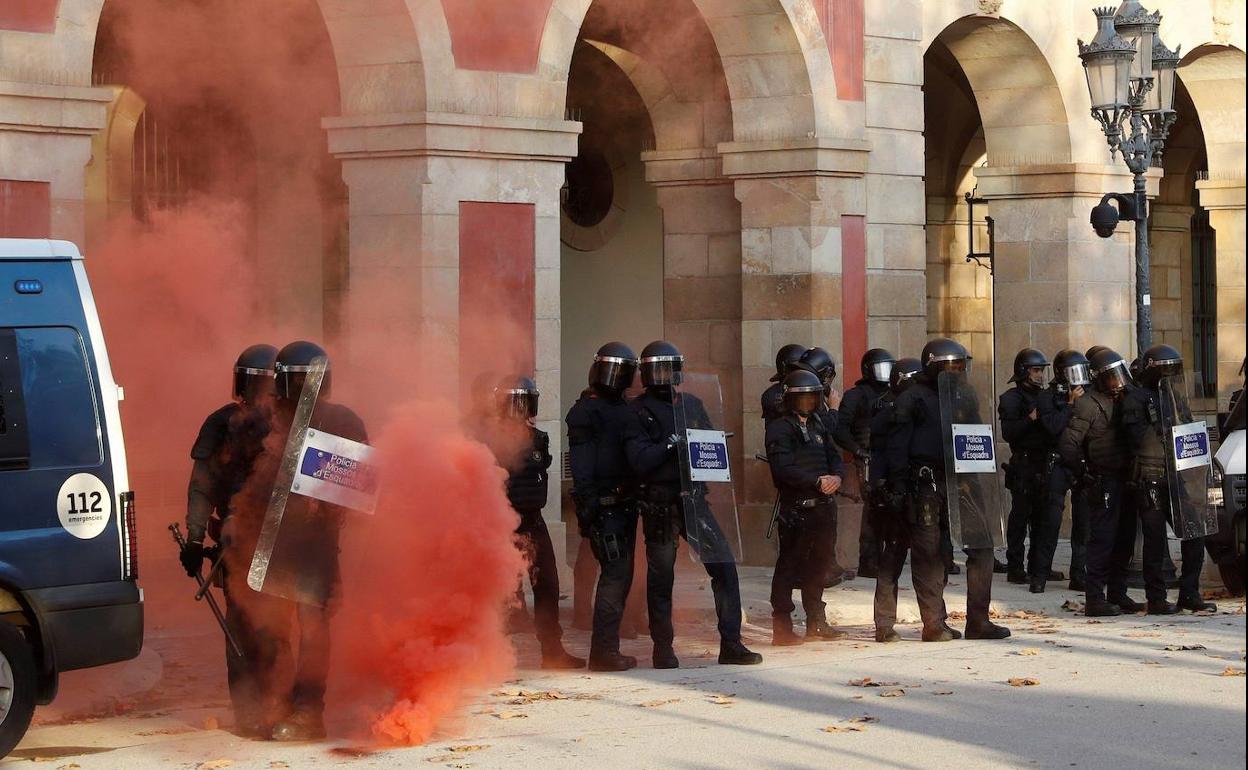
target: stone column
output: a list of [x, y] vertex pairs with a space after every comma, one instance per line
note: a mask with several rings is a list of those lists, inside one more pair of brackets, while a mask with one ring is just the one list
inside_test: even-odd
[[47, 201], [48, 234], [54, 238], [73, 241], [85, 250], [86, 224], [86, 168], [92, 157], [92, 136], [105, 127], [107, 110], [112, 94], [108, 89], [79, 86], [62, 86], [20, 82], [0, 82], [0, 180], [48, 185]]
[[1180, 351], [1187, 362], [1193, 362], [1192, 338], [1191, 245], [1191, 220], [1194, 210], [1190, 205], [1153, 204], [1150, 214], [1150, 240], [1151, 244], [1150, 281], [1152, 296], [1154, 343], [1171, 345]]
[[1242, 386], [1239, 369], [1244, 359], [1246, 342], [1245, 333], [1245, 257], [1245, 184], [1243, 178], [1198, 181], [1196, 185], [1200, 195], [1200, 205], [1209, 211], [1211, 225], [1216, 234], [1217, 320], [1217, 387], [1219, 409], [1225, 409], [1231, 392]]
[[753, 564], [773, 561], [775, 544], [764, 539], [775, 491], [766, 466], [752, 457], [765, 449], [759, 398], [774, 370], [776, 349], [789, 342], [826, 347], [838, 360], [840, 371], [845, 370], [842, 354], [842, 290], [841, 277], [842, 215], [865, 215], [866, 193], [864, 182], [868, 144], [860, 140], [813, 139], [809, 140], [720, 144], [725, 176], [734, 179], [735, 195], [741, 204], [741, 349], [745, 480], [741, 517], [746, 540], [746, 559]]

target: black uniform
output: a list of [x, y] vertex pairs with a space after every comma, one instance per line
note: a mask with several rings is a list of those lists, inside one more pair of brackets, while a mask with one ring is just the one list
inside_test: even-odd
[[[896, 398], [893, 392], [887, 391], [872, 404], [872, 415], [869, 422], [871, 439], [870, 484], [877, 511], [876, 532], [882, 549], [875, 592], [874, 617], [877, 629], [890, 629], [896, 622], [898, 582], [908, 554], [911, 549], [910, 528], [905, 518], [908, 512], [905, 499], [887, 488], [889, 478], [888, 447], [893, 428]], [[912, 581], [917, 594], [920, 582], [912, 573]]]
[[[1057, 534], [1065, 507], [1067, 493], [1071, 491], [1074, 482], [1070, 470], [1060, 461], [1052, 465], [1049, 473], [1047, 493], [1044, 503], [1046, 509], [1044, 520], [1057, 526], [1040, 557], [1038, 567], [1043, 574], [1052, 569], [1057, 540]], [[1051, 385], [1037, 395], [1039, 421], [1052, 440], [1055, 453], [1058, 440], [1069, 424], [1075, 410], [1066, 390]], [[1071, 500], [1072, 515], [1070, 536], [1071, 550], [1070, 576], [1072, 585], [1083, 584], [1086, 574], [1086, 554], [1088, 531], [1088, 512], [1085, 496], [1076, 493]]]
[[[682, 488], [678, 448], [668, 438], [678, 433], [673, 398], [679, 399], [689, 428], [713, 429], [702, 401], [687, 393], [672, 395], [670, 390], [648, 389], [629, 404], [636, 417], [625, 430], [625, 446], [628, 460], [638, 480], [638, 500], [647, 555], [647, 603], [651, 638], [657, 651], [670, 651], [674, 638], [672, 622], [672, 596], [677, 548], [680, 536], [688, 539], [685, 513], [681, 498]], [[738, 573], [734, 562], [702, 562], [711, 582], [721, 642], [739, 642], [741, 637], [741, 604]], [[702, 536], [713, 533], [723, 536], [716, 521], [709, 519], [701, 522]], [[726, 547], [712, 549], [722, 554]]]
[[608, 657], [619, 653], [619, 628], [632, 578], [636, 527], [635, 480], [624, 449], [624, 430], [636, 417], [623, 398], [605, 389], [589, 388], [582, 393], [566, 417], [573, 484], [573, 495], [582, 536], [588, 538], [600, 569], [595, 599], [590, 656]]
[[821, 494], [818, 488], [818, 477], [828, 475], [843, 477], [844, 468], [830, 431], [818, 412], [803, 421], [796, 415], [788, 414], [769, 423], [766, 429], [766, 449], [773, 480], [780, 494], [779, 553], [772, 581], [771, 600], [774, 616], [788, 618], [794, 609], [792, 589], [799, 587], [809, 629], [815, 621], [825, 621], [825, 605], [822, 599], [825, 577], [834, 558], [836, 518], [835, 497]]
[[[231, 512], [230, 502], [242, 489], [263, 449], [263, 442], [270, 429], [270, 414], [232, 402], [206, 417], [191, 451], [193, 466], [188, 491], [187, 529], [189, 542], [202, 543], [208, 534], [224, 548], [236, 548], [234, 540], [223, 537], [223, 526]], [[227, 679], [237, 722], [240, 726], [256, 724], [265, 716], [262, 712], [265, 693], [270, 691], [278, 642], [269, 635], [259, 632], [250, 620], [244, 603], [247, 597], [239, 597], [233, 589], [223, 564], [222, 581], [226, 603], [225, 623], [244, 655], [240, 658], [226, 645]], [[238, 563], [231, 552], [227, 564]], [[219, 552], [216, 558], [227, 558]]]
[[[894, 431], [889, 440], [888, 461], [892, 485], [901, 489], [908, 498], [907, 522], [916, 595], [926, 632], [938, 631], [944, 627], [947, 616], [943, 595], [945, 580], [945, 560], [949, 525], [944, 470], [944, 451], [938, 394], [927, 374], [915, 376], [912, 385], [897, 398], [894, 410]], [[989, 609], [994, 561], [991, 548], [966, 548], [967, 610], [967, 628], [989, 627]], [[978, 407], [968, 404], [958, 410], [968, 415], [975, 415]]]
[[1075, 493], [1083, 497], [1089, 516], [1086, 574], [1086, 596], [1090, 599], [1116, 601], [1127, 597], [1126, 575], [1133, 553], [1135, 528], [1133, 519], [1121, 515], [1128, 451], [1122, 431], [1120, 405], [1110, 396], [1093, 387], [1074, 403], [1070, 422], [1060, 438], [1058, 448], [1063, 462], [1071, 472], [1075, 482]]
[[862, 498], [862, 513], [860, 527], [858, 572], [877, 573], [881, 547], [873, 522], [879, 516], [880, 496], [874, 493], [869, 484], [867, 464], [871, 457], [872, 440], [870, 426], [871, 418], [876, 403], [887, 390], [887, 384], [870, 379], [863, 378], [845, 393], [841, 402], [834, 437], [840, 447], [854, 456], [853, 464]]
[[[1160, 413], [1160, 397], [1156, 388], [1137, 386], [1129, 389], [1122, 403], [1123, 429], [1132, 458], [1128, 479], [1127, 509], [1138, 516], [1143, 537], [1143, 570], [1146, 597], [1149, 602], [1166, 602], [1166, 588], [1163, 570], [1168, 553], [1166, 522], [1172, 518], [1170, 490], [1167, 477], [1166, 430]], [[1199, 580], [1204, 561], [1204, 538], [1181, 540], [1182, 564], [1180, 579], [1180, 599], [1200, 601]], [[1179, 415], [1184, 422], [1191, 421], [1191, 414]]]
[[785, 416], [783, 401], [783, 382], [775, 382], [764, 391], [760, 399], [762, 415], [765, 423], [769, 423], [773, 420]]
[[528, 574], [533, 593], [534, 618], [537, 636], [544, 650], [554, 651], [563, 636], [559, 618], [559, 584], [557, 562], [551, 538], [541, 512], [548, 499], [549, 469], [553, 461], [548, 433], [525, 423], [523, 427], [528, 439], [520, 452], [513, 451], [512, 458], [498, 457], [508, 471], [506, 490], [509, 501], [521, 518], [516, 532], [528, 557]]
[[[998, 409], [1003, 438], [1011, 448], [1011, 458], [1006, 467], [1005, 485], [1011, 494], [1011, 507], [1007, 522], [1007, 565], [1011, 577], [1030, 575], [1033, 582], [1047, 580], [1051, 558], [1045, 563], [1044, 555], [1050, 551], [1050, 539], [1055, 544], [1061, 519], [1051, 520], [1051, 509], [1047, 505], [1050, 470], [1056, 461], [1056, 438], [1046, 430], [1039, 417], [1040, 390], [1028, 387], [1020, 383], [1000, 395]], [[1030, 554], [1025, 549], [1029, 530], [1031, 543]]]

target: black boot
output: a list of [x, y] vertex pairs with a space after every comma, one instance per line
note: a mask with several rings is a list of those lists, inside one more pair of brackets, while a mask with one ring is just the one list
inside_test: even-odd
[[1046, 586], [1046, 579], [1033, 577], [1030, 581], [1029, 591], [1032, 593], [1044, 593]]
[[925, 642], [943, 642], [956, 640], [962, 638], [962, 634], [944, 623], [940, 626], [932, 629], [924, 628], [921, 639]]
[[1024, 570], [1020, 569], [1009, 568], [1007, 571], [1007, 579], [1010, 584], [1027, 584], [1030, 582], [1027, 574]]
[[326, 733], [321, 712], [309, 709], [299, 709], [273, 727], [272, 734], [272, 740], [286, 742], [298, 742], [318, 740], [325, 737]]
[[652, 655], [652, 661], [654, 669], [674, 669], [679, 668], [679, 661], [673, 649], [670, 645], [659, 646], [655, 645]]
[[825, 577], [824, 588], [832, 588], [853, 577], [847, 570], [839, 565], [834, 563], [829, 570]]
[[718, 663], [726, 665], [755, 665], [761, 663], [763, 659], [762, 655], [749, 650], [739, 639], [735, 641], [721, 641]]
[[591, 652], [588, 664], [589, 670], [603, 672], [616, 672], [625, 671], [633, 668], [637, 665], [636, 657], [624, 655], [617, 652], [597, 655]]
[[1065, 579], [1065, 575], [1061, 572], [1056, 570], [1050, 570], [1048, 574], [1048, 580], [1059, 581]]
[[[994, 566], [993, 570], [994, 574], [1008, 574], [1010, 571], [1008, 565], [1007, 565], [998, 559], [994, 557]], [[958, 573], [950, 573], [954, 575]]]
[[1180, 595], [1178, 602], [1178, 607], [1183, 610], [1187, 610], [1193, 612], [1217, 612], [1217, 605], [1211, 602], [1205, 602], [1201, 596], [1186, 596]]
[[989, 621], [985, 621], [974, 624], [967, 623], [965, 634], [965, 638], [969, 640], [1000, 640], [1010, 637], [1011, 632], [1008, 628], [994, 624]]
[[1171, 603], [1164, 599], [1160, 600], [1151, 600], [1147, 602], [1147, 614], [1152, 615], [1171, 615], [1179, 613], [1179, 609], [1176, 605]]
[[586, 664], [586, 659], [568, 653], [559, 641], [542, 645], [541, 662], [541, 668], [548, 670], [571, 670], [584, 668]]
[[955, 576], [961, 574], [961, 567], [955, 562], [950, 561], [946, 566], [946, 574], [947, 576], [951, 575]]
[[1133, 614], [1141, 612], [1145, 610], [1145, 605], [1135, 601], [1125, 594], [1119, 597], [1111, 597], [1108, 601], [1118, 607], [1124, 614]]
[[813, 618], [808, 617], [806, 624], [806, 639], [810, 640], [813, 638], [829, 641], [842, 639], [846, 637], [846, 633], [838, 630], [829, 625], [824, 617], [817, 616]]
[[1083, 592], [1086, 591], [1086, 585], [1082, 577], [1077, 577], [1072, 575], [1068, 585], [1068, 590], [1079, 592]]
[[893, 628], [889, 627], [890, 628], [877, 628], [875, 631], [875, 640], [880, 643], [890, 643], [900, 641], [900, 636]]
[[802, 644], [804, 640], [794, 632], [791, 616], [787, 615], [773, 615], [773, 633], [772, 646], [793, 646]]
[[1085, 607], [1085, 616], [1092, 617], [1109, 617], [1118, 616], [1122, 614], [1117, 604], [1111, 602], [1099, 597], [1090, 597], [1086, 600]]

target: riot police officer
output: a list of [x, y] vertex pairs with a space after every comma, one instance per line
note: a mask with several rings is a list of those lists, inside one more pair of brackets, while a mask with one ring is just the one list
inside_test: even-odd
[[[816, 374], [823, 386], [823, 396], [820, 400], [816, 411], [830, 435], [835, 435], [838, 426], [840, 398], [833, 386], [837, 373], [836, 362], [830, 353], [823, 348], [815, 346], [807, 350], [799, 360], [799, 366]], [[837, 555], [837, 547], [839, 534], [835, 526], [825, 532], [831, 540], [829, 548], [830, 558], [828, 570], [824, 583], [825, 588], [830, 588], [854, 577], [854, 573], [840, 565]]]
[[824, 397], [824, 382], [811, 371], [800, 369], [788, 374], [784, 380], [786, 416], [767, 425], [765, 442], [771, 475], [779, 493], [779, 552], [772, 582], [773, 645], [799, 644], [802, 640], [794, 633], [791, 615], [794, 609], [791, 592], [795, 586], [799, 588], [806, 617], [806, 638], [839, 639], [845, 634], [828, 626], [822, 595], [835, 541], [831, 534], [836, 528], [836, 504], [834, 495], [841, 485], [844, 471], [838, 450], [818, 408]]
[[763, 418], [767, 423], [784, 415], [783, 394], [783, 381], [785, 376], [799, 365], [802, 356], [808, 349], [802, 345], [790, 343], [783, 346], [777, 351], [775, 363], [776, 372], [770, 379], [771, 384], [763, 393], [761, 397], [761, 406]]
[[[1167, 467], [1172, 460], [1166, 449], [1170, 425], [1163, 415], [1163, 411], [1184, 423], [1193, 421], [1183, 393], [1162, 392], [1162, 379], [1182, 376], [1183, 366], [1181, 354], [1169, 345], [1153, 345], [1140, 358], [1138, 386], [1129, 390], [1123, 400], [1122, 408], [1124, 433], [1133, 456], [1129, 479], [1130, 503], [1139, 518], [1143, 535], [1143, 565], [1147, 610], [1151, 614], [1171, 614], [1181, 608], [1195, 612], [1216, 610], [1216, 606], [1202, 600], [1199, 581], [1204, 561], [1204, 537], [1190, 537], [1181, 541], [1182, 557], [1178, 606], [1168, 603], [1163, 571], [1168, 549], [1165, 527], [1168, 519], [1179, 531], [1183, 515], [1174, 508], [1177, 490], [1172, 489]], [[1193, 507], [1203, 507], [1204, 499], [1194, 502]], [[1172, 403], [1162, 404], [1163, 399], [1170, 399]]]
[[[683, 411], [685, 427], [713, 429], [701, 400], [689, 393], [679, 392], [684, 358], [675, 345], [662, 340], [650, 343], [641, 352], [640, 369], [644, 392], [629, 404], [636, 416], [625, 431], [625, 446], [629, 462], [637, 476], [639, 505], [647, 557], [647, 602], [653, 649], [653, 664], [656, 669], [674, 669], [680, 665], [673, 648], [672, 597], [677, 546], [681, 536], [689, 540], [685, 507], [682, 497], [682, 475], [679, 448], [684, 438], [676, 416], [676, 408]], [[741, 603], [738, 574], [729, 548], [712, 548], [716, 555], [701, 554], [704, 567], [710, 577], [721, 640], [718, 660], [722, 664], [759, 664], [763, 657], [748, 650], [741, 641]], [[700, 535], [716, 536], [726, 544], [723, 534], [709, 512], [698, 511]]]
[[632, 578], [637, 519], [634, 475], [628, 463], [624, 443], [625, 428], [636, 418], [623, 396], [635, 377], [638, 361], [633, 351], [623, 343], [613, 341], [600, 347], [589, 370], [589, 385], [566, 415], [573, 488], [572, 494], [581, 536], [588, 539], [600, 569], [594, 602], [589, 668], [596, 671], [622, 671], [635, 667], [636, 659], [619, 652], [620, 626]]
[[888, 390], [891, 375], [896, 359], [890, 352], [881, 348], [873, 348], [864, 354], [860, 363], [860, 378], [854, 386], [846, 391], [841, 401], [835, 435], [836, 444], [854, 457], [853, 465], [862, 499], [862, 512], [860, 525], [858, 575], [873, 578], [877, 577], [879, 564], [880, 546], [872, 524], [878, 504], [868, 484], [868, 466], [871, 456], [870, 423], [875, 404]]
[[527, 376], [516, 376], [502, 382], [494, 390], [500, 429], [491, 444], [496, 456], [508, 472], [506, 490], [509, 501], [521, 519], [516, 533], [527, 556], [529, 578], [533, 593], [534, 623], [541, 650], [541, 666], [545, 669], [575, 669], [584, 667], [586, 660], [567, 653], [562, 644], [562, 630], [559, 619], [559, 575], [554, 549], [542, 512], [548, 498], [549, 469], [552, 463], [549, 436], [535, 425], [540, 395], [535, 382]]
[[[1006, 486], [1011, 494], [1011, 506], [1007, 522], [1007, 578], [1011, 583], [1030, 584], [1031, 593], [1043, 593], [1049, 574], [1048, 568], [1041, 571], [1041, 554], [1045, 552], [1049, 538], [1056, 539], [1060, 522], [1048, 520], [1046, 503], [1050, 471], [1053, 463], [1056, 440], [1044, 427], [1039, 418], [1039, 398], [1046, 384], [1046, 373], [1051, 364], [1042, 351], [1026, 347], [1015, 355], [1011, 381], [1016, 384], [1000, 396], [998, 410], [1003, 437], [1011, 449], [1011, 457], [1006, 467]], [[1029, 559], [1025, 548], [1029, 530], [1031, 545]]]
[[[223, 528], [231, 513], [230, 502], [248, 479], [270, 428], [270, 416], [274, 387], [274, 365], [278, 350], [270, 345], [260, 344], [249, 347], [238, 356], [233, 369], [232, 401], [206, 417], [190, 453], [194, 462], [189, 483], [186, 519], [188, 537], [179, 559], [189, 576], [200, 574], [205, 556], [205, 537], [209, 534], [218, 545], [209, 550], [215, 560], [225, 558], [222, 549], [236, 547], [233, 539], [226, 539]], [[237, 592], [225, 581], [226, 626], [244, 654], [238, 657], [227, 647], [227, 676], [237, 732], [245, 737], [269, 737], [263, 706], [265, 679], [272, 672], [262, 669], [264, 640], [248, 618]]]
[[[942, 431], [938, 378], [941, 372], [965, 373], [970, 357], [965, 348], [951, 339], [937, 338], [924, 345], [920, 359], [923, 369], [912, 385], [897, 397], [894, 409], [894, 434], [890, 436], [888, 461], [891, 488], [908, 497], [908, 524], [916, 592], [924, 625], [923, 641], [946, 641], [958, 638], [958, 633], [948, 627], [943, 595], [945, 580], [944, 568], [941, 562], [942, 534], [949, 526], [945, 471], [945, 441]], [[1007, 628], [993, 624], [989, 617], [994, 560], [991, 547], [968, 547], [966, 551], [967, 599], [966, 637], [970, 639], [1003, 639], [1011, 634]], [[977, 405], [959, 403], [957, 412], [978, 423]]]
[[[906, 514], [904, 497], [896, 497], [886, 488], [889, 476], [888, 443], [892, 431], [896, 398], [909, 387], [922, 368], [918, 359], [907, 357], [896, 361], [890, 374], [888, 389], [873, 403], [870, 424], [871, 455], [869, 467], [870, 477], [869, 482], [876, 512], [874, 527], [882, 547], [874, 603], [875, 637], [877, 642], [895, 642], [900, 638], [895, 630], [898, 581], [911, 546], [908, 527], [904, 519]], [[916, 592], [920, 591], [918, 581], [912, 575]]]
[[[1085, 355], [1075, 350], [1064, 349], [1055, 356], [1053, 382], [1037, 396], [1039, 419], [1052, 441], [1052, 451], [1059, 461], [1051, 466], [1046, 494], [1043, 504], [1045, 508], [1044, 520], [1059, 527], [1065, 506], [1067, 493], [1071, 491], [1073, 483], [1070, 472], [1061, 461], [1055, 446], [1072, 419], [1074, 402], [1084, 395], [1086, 386], [1091, 384], [1089, 365]], [[1070, 590], [1083, 591], [1086, 567], [1087, 524], [1086, 508], [1082, 503], [1078, 507], [1083, 515], [1072, 517], [1070, 539], [1071, 545]], [[1038, 556], [1038, 570], [1042, 573], [1051, 571], [1057, 542], [1055, 529]], [[1072, 511], [1076, 500], [1081, 500], [1083, 496], [1076, 494], [1072, 503]]]
[[1126, 576], [1134, 545], [1134, 519], [1122, 514], [1125, 475], [1129, 454], [1121, 424], [1121, 401], [1128, 388], [1128, 367], [1121, 355], [1108, 348], [1102, 348], [1089, 357], [1094, 386], [1075, 401], [1069, 424], [1060, 437], [1058, 447], [1062, 460], [1074, 480], [1075, 495], [1083, 497], [1089, 516], [1086, 574], [1085, 615], [1096, 617], [1113, 616], [1142, 609], [1127, 594]]

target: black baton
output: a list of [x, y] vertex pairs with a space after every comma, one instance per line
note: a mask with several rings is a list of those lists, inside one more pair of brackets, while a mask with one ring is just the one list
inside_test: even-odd
[[[240, 658], [244, 658], [242, 650], [228, 627], [225, 617], [213, 593], [208, 590], [210, 584], [198, 571], [194, 576], [199, 586], [199, 590], [196, 595], [196, 600], [202, 598], [206, 600], [216, 619], [233, 653]], [[169, 529], [180, 551], [186, 547], [186, 541], [181, 532], [179, 524], [175, 522], [169, 525]], [[218, 565], [223, 559], [223, 555], [214, 566], [213, 570], [210, 575], [215, 574]]]

